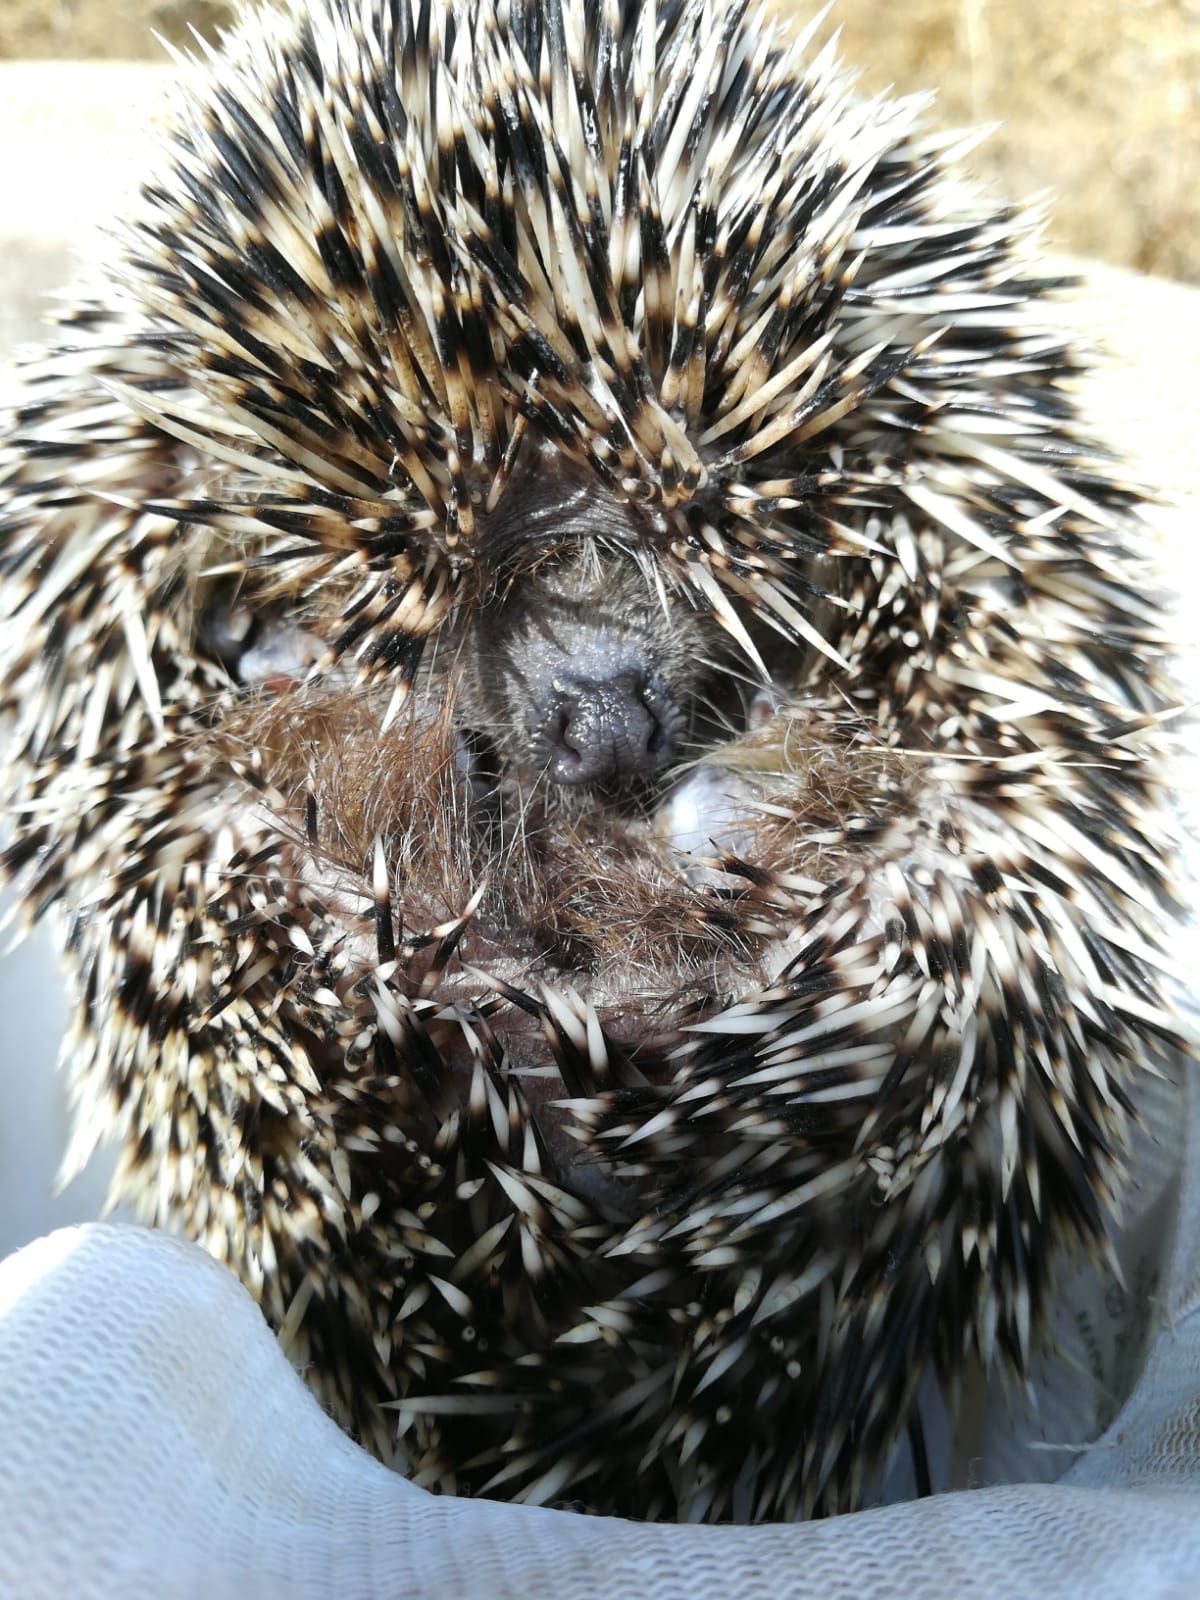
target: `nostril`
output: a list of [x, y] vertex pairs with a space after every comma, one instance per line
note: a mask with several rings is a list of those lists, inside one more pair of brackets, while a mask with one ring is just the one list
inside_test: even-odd
[[642, 682], [639, 698], [646, 720], [644, 749], [655, 767], [663, 765], [674, 753], [684, 722], [682, 713], [659, 679], [653, 678]]
[[648, 690], [643, 693], [642, 702], [646, 717], [646, 734], [644, 748], [649, 755], [655, 758], [669, 756], [672, 743], [663, 714], [665, 709]]
[[573, 707], [569, 701], [559, 701], [553, 708], [542, 729], [542, 735], [551, 747], [579, 754], [573, 751], [568, 739], [568, 733], [571, 725]]
[[643, 702], [630, 713], [629, 730], [632, 748], [640, 755], [654, 758], [660, 753], [662, 745], [662, 728], [652, 709]]
[[[587, 768], [587, 746], [575, 714], [577, 708], [569, 703], [556, 706], [542, 732], [542, 738], [550, 759], [550, 774], [556, 781], [568, 783], [586, 781], [591, 775]], [[570, 735], [575, 724], [575, 741]]]

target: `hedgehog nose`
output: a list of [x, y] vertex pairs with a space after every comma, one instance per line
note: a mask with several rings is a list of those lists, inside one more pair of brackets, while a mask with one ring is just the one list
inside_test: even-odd
[[547, 758], [546, 771], [552, 781], [569, 785], [648, 775], [666, 763], [674, 751], [679, 719], [662, 687], [637, 672], [624, 672], [604, 680], [574, 679], [557, 684], [541, 708], [539, 739]]

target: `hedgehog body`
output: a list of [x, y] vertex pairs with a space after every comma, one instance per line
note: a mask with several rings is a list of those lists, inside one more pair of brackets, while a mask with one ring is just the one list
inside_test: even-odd
[[980, 197], [911, 103], [859, 99], [834, 60], [736, 0], [646, 5], [324, 0], [309, 11], [252, 18], [183, 100], [167, 161], [126, 231], [105, 295], [66, 317], [57, 348], [29, 368], [0, 469], [14, 872], [33, 912], [61, 915], [78, 1008], [69, 1047], [82, 1142], [119, 1140], [118, 1190], [154, 1222], [183, 1227], [236, 1269], [338, 1420], [422, 1483], [660, 1517], [771, 1519], [856, 1505], [910, 1423], [927, 1372], [955, 1399], [971, 1372], [1030, 1373], [1061, 1256], [1103, 1257], [1119, 1202], [1140, 1073], [1174, 1027], [1158, 973], [1172, 867], [1158, 772], [1166, 645], [1145, 577], [1135, 495], [1076, 415], [1080, 361], [1035, 259], [1033, 219]]

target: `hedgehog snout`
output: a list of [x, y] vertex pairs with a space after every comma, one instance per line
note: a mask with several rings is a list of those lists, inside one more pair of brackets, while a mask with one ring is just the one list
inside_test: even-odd
[[574, 784], [651, 775], [672, 758], [684, 718], [658, 675], [627, 669], [599, 679], [578, 677], [549, 684], [535, 696], [530, 719], [539, 755], [544, 758], [547, 776], [556, 783]]
[[649, 562], [635, 551], [581, 538], [577, 543], [510, 575], [503, 588], [477, 612], [471, 634], [472, 673], [461, 709], [463, 725], [483, 732], [495, 745], [502, 764], [552, 785], [605, 787], [652, 777], [676, 757], [693, 720], [703, 664], [710, 649], [703, 618], [689, 607], [668, 604], [664, 587], [649, 574]]

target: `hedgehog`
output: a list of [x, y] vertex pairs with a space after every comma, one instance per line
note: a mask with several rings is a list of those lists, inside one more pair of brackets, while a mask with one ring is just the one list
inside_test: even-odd
[[30, 916], [55, 919], [73, 986], [74, 1169], [106, 1138], [121, 1151], [113, 1190], [150, 1223], [184, 1230], [237, 1272], [322, 1402], [352, 1436], [425, 1487], [670, 1520], [788, 1519], [855, 1508], [906, 1448], [925, 1478], [920, 1393], [933, 1384], [953, 1416], [980, 1375], [1025, 1383], [1048, 1340], [1062, 1263], [1111, 1261], [1143, 1079], [1178, 1033], [1163, 957], [1176, 902], [1162, 770], [1171, 658], [1146, 552], [1142, 496], [1080, 410], [1087, 357], [1055, 304], [1066, 282], [1040, 265], [1040, 211], [1000, 205], [963, 174], [970, 138], [929, 131], [923, 100], [865, 97], [814, 25], [797, 32], [751, 0], [325, 0], [257, 13], [183, 69], [161, 164], [116, 238], [102, 286], [62, 315], [53, 348], [27, 362], [0, 463], [7, 866]]

